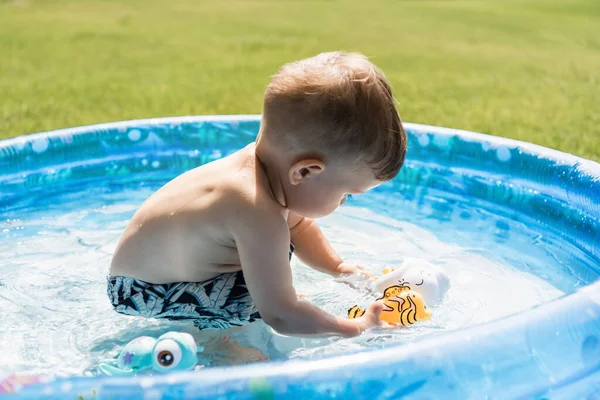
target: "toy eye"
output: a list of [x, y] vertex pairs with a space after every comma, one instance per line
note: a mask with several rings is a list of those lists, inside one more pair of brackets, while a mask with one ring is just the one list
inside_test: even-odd
[[177, 343], [173, 340], [169, 339], [164, 340], [159, 342], [155, 347], [153, 352], [153, 356], [156, 363], [160, 366], [167, 369], [176, 367], [180, 362], [182, 358], [182, 354], [181, 349]]

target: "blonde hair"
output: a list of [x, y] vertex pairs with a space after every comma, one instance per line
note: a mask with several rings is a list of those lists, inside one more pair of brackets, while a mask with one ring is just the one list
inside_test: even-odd
[[393, 97], [391, 88], [383, 73], [363, 55], [357, 53], [329, 52], [282, 66], [274, 76], [266, 89], [261, 134], [289, 150], [299, 150], [318, 153], [326, 157], [350, 159], [363, 162], [372, 169], [378, 180], [390, 180], [396, 176], [404, 163], [407, 138]]

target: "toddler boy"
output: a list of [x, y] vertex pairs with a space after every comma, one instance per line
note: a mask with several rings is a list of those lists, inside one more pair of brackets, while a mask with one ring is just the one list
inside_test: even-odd
[[378, 324], [382, 304], [374, 303], [361, 318], [351, 320], [331, 315], [297, 296], [293, 286], [289, 260], [293, 251], [308, 266], [332, 275], [365, 273], [360, 267], [344, 262], [332, 248], [313, 219], [328, 215], [345, 202], [347, 195], [363, 193], [396, 176], [403, 165], [406, 152], [406, 136], [387, 80], [379, 69], [360, 54], [332, 52], [284, 65], [273, 77], [265, 93], [263, 117], [256, 142], [229, 156], [189, 171], [172, 180], [147, 199], [135, 214], [124, 232], [113, 257], [107, 291], [115, 310], [124, 314], [158, 318], [192, 319], [199, 328], [227, 328], [246, 324], [260, 318], [278, 332], [290, 335], [329, 335], [354, 336]]

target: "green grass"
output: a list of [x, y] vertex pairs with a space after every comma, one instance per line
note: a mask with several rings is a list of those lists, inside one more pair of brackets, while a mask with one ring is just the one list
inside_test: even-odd
[[262, 94], [271, 74], [285, 62], [336, 49], [364, 52], [386, 72], [394, 87], [404, 121], [461, 128], [529, 141], [600, 161], [600, 0], [507, 0], [469, 1], [453, 0], [337, 1], [121, 0], [0, 0], [0, 138], [53, 129], [115, 120], [179, 115], [261, 113]]

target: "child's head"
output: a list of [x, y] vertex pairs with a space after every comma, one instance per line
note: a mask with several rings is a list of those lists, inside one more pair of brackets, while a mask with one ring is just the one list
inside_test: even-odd
[[302, 215], [317, 217], [331, 213], [344, 201], [347, 194], [363, 192], [397, 175], [403, 164], [406, 152], [406, 135], [396, 108], [391, 89], [383, 73], [364, 56], [352, 53], [332, 52], [284, 65], [274, 76], [265, 93], [263, 117], [258, 143], [259, 147], [267, 148], [278, 169], [288, 208]]

